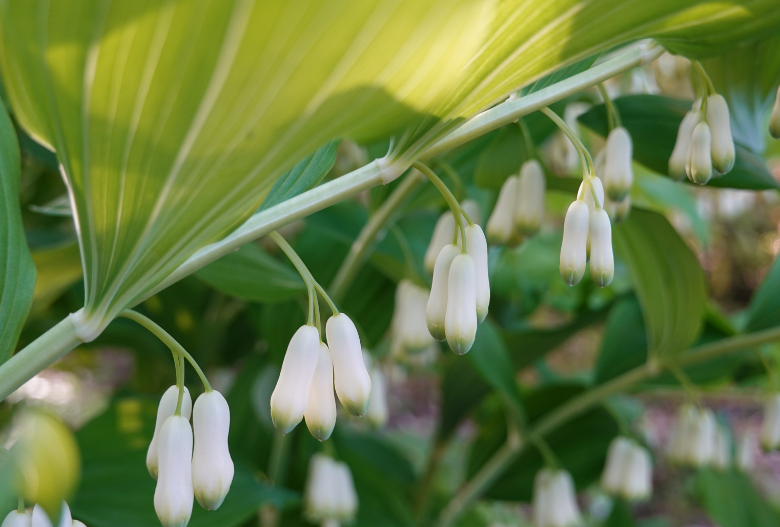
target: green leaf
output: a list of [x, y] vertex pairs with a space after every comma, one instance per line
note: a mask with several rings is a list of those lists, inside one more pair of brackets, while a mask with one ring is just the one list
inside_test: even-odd
[[776, 258], [765, 278], [754, 294], [750, 302], [745, 330], [747, 332], [752, 332], [770, 328], [780, 325], [780, 258]]
[[[691, 109], [692, 103], [663, 96], [649, 95], [629, 95], [615, 100], [623, 124], [632, 136], [634, 151], [634, 159], [652, 170], [661, 174], [668, 174], [668, 164], [676, 139], [679, 126], [686, 112]], [[720, 187], [757, 190], [772, 189], [780, 189], [780, 185], [775, 181], [761, 157], [739, 143], [735, 143], [736, 149], [736, 160], [734, 168], [728, 173], [718, 178], [713, 178], [707, 185], [711, 187]], [[579, 117], [579, 121], [604, 137], [608, 128], [604, 105], [598, 105]]]
[[734, 471], [719, 471], [711, 469], [700, 470], [696, 477], [695, 482], [696, 492], [709, 516], [716, 524], [722, 527], [772, 527], [780, 524], [780, 514], [763, 499], [759, 495], [749, 477], [745, 474]]
[[514, 368], [501, 334], [493, 322], [487, 320], [479, 326], [474, 344], [467, 356], [471, 364], [487, 383], [501, 394], [509, 404], [515, 405], [518, 409], [520, 405]]
[[13, 124], [4, 106], [0, 103], [0, 227], [0, 285], [0, 344], [0, 364], [9, 359], [13, 353], [22, 328], [32, 303], [36, 277], [35, 269], [25, 237], [19, 202], [19, 186], [21, 170], [19, 147]]
[[601, 54], [597, 53], [579, 61], [562, 68], [547, 76], [535, 82], [524, 91], [523, 95], [527, 95], [535, 92], [587, 70], [594, 64]]
[[635, 527], [637, 524], [634, 518], [629, 505], [627, 502], [621, 499], [618, 499], [613, 502], [613, 507], [610, 515], [604, 523], [604, 527]]
[[664, 217], [655, 213], [634, 209], [627, 220], [615, 226], [613, 234], [613, 244], [618, 257], [627, 265], [643, 312], [651, 356], [672, 357], [692, 344], [699, 334], [706, 307], [705, 279], [696, 257]]
[[271, 256], [256, 244], [247, 244], [236, 251], [208, 265], [197, 272], [196, 276], [213, 287], [225, 293], [238, 298], [255, 302], [277, 302], [294, 297], [306, 291], [305, 284], [296, 270]]
[[636, 298], [632, 296], [618, 301], [612, 308], [606, 321], [602, 343], [594, 373], [594, 384], [601, 384], [627, 371], [644, 363], [647, 358], [647, 340], [641, 308]]
[[32, 259], [37, 270], [37, 278], [35, 285], [31, 314], [38, 314], [53, 302], [72, 285], [82, 279], [83, 272], [78, 244], [71, 243], [63, 246], [41, 250], [37, 250], [32, 253]]

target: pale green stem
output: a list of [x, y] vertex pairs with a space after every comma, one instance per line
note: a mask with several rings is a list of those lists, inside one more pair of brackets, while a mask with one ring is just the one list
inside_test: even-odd
[[324, 299], [329, 306], [334, 316], [339, 314], [339, 310], [334, 302], [323, 287], [315, 280], [314, 285], [316, 289]]
[[523, 140], [524, 144], [526, 150], [527, 160], [530, 160], [536, 158], [536, 154], [532, 136], [530, 131], [527, 125], [523, 119], [518, 119], [517, 123], [520, 130], [523, 136]]
[[[700, 62], [696, 60], [693, 60], [692, 63], [696, 71], [703, 82], [705, 86], [707, 91], [707, 95], [713, 95], [717, 93], [715, 87], [706, 71]], [[706, 112], [706, 96], [704, 102], [705, 105], [704, 108]]]
[[540, 452], [544, 460], [546, 466], [556, 469], [560, 468], [562, 466], [554, 452], [547, 442], [542, 436], [537, 435], [533, 437], [533, 443]]
[[621, 126], [621, 121], [619, 113], [602, 82], [597, 85], [604, 101], [607, 113], [610, 132], [614, 128]]
[[[587, 149], [571, 128], [554, 112], [550, 108], [546, 107], [539, 110], [554, 122], [569, 139], [578, 152], [582, 167], [583, 177], [583, 181], [589, 184], [587, 180], [589, 176], [594, 174], [594, 168], [593, 161]], [[600, 204], [593, 191], [596, 204]]]
[[[526, 439], [533, 444], [535, 436], [545, 436], [573, 418], [603, 401], [613, 394], [626, 391], [639, 382], [655, 377], [663, 371], [656, 361], [651, 361], [629, 371], [570, 400], [548, 414], [532, 427]], [[472, 501], [478, 498], [487, 487], [507, 469], [511, 463], [522, 451], [524, 444], [518, 441], [514, 444], [508, 440], [475, 475], [472, 479], [468, 481], [442, 511], [437, 523], [437, 527], [450, 527], [470, 505]], [[680, 356], [675, 363], [677, 367], [685, 367], [762, 344], [780, 340], [780, 326], [771, 329], [721, 340], [692, 348]]]
[[371, 216], [351, 246], [349, 252], [340, 267], [329, 288], [332, 296], [337, 301], [341, 301], [366, 258], [368, 252], [383, 229], [387, 227], [396, 211], [401, 207], [408, 197], [417, 187], [422, 180], [413, 170], [393, 191], [382, 204]]
[[309, 302], [308, 319], [308, 325], [315, 325], [315, 319], [318, 323], [318, 318], [315, 314], [315, 307], [318, 301], [316, 296], [313, 277], [307, 267], [295, 251], [284, 238], [278, 232], [274, 231], [268, 234], [268, 235], [281, 249], [293, 264], [303, 280], [307, 289]]
[[166, 345], [173, 353], [178, 355], [189, 362], [195, 370], [204, 385], [206, 392], [212, 392], [211, 385], [200, 367], [191, 355], [185, 349], [181, 344], [161, 327], [149, 318], [135, 311], [129, 310], [124, 310], [119, 316], [135, 321], [152, 333]]
[[453, 243], [457, 243], [457, 232], [460, 231], [462, 236], [462, 252], [466, 253], [466, 243], [465, 228], [463, 225], [463, 215], [461, 207], [457, 200], [449, 189], [437, 175], [428, 167], [419, 161], [416, 161], [411, 165], [425, 175], [435, 186], [446, 200], [454, 216], [457, 225], [456, 232]]
[[21, 514], [25, 512], [25, 503], [23, 497], [20, 496], [18, 499], [17, 510], [17, 512]]

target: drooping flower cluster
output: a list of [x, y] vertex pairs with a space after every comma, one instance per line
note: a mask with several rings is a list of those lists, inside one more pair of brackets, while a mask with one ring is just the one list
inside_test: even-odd
[[581, 524], [582, 519], [576, 499], [573, 482], [571, 476], [567, 471], [544, 468], [538, 472], [535, 478], [532, 507], [533, 525], [537, 527], [571, 527]]
[[371, 379], [363, 359], [363, 354], [357, 329], [351, 319], [345, 313], [338, 313], [329, 318], [326, 325], [327, 345], [321, 341], [317, 327], [305, 325], [298, 329], [289, 343], [278, 380], [270, 401], [272, 421], [283, 434], [289, 433], [305, 416], [307, 426], [314, 437], [322, 441], [330, 437], [336, 421], [336, 411], [334, 390], [344, 408], [353, 415], [363, 416], [368, 410], [372, 387]]
[[[424, 257], [424, 268], [429, 273], [433, 273], [437, 258], [442, 249], [457, 239], [460, 245], [461, 233], [456, 231], [456, 221], [452, 211], [448, 210], [440, 216], [435, 226], [434, 231]], [[480, 223], [480, 214], [478, 206], [475, 201], [466, 199], [461, 205], [462, 209], [474, 223]]]
[[[151, 475], [157, 479], [154, 500], [155, 510], [164, 527], [182, 527], [188, 525], [195, 497], [202, 507], [208, 510], [216, 510], [223, 502], [230, 488], [234, 472], [234, 466], [228, 448], [228, 437], [230, 418], [229, 407], [226, 400], [219, 392], [212, 390], [203, 394], [197, 399], [193, 408], [188, 391], [184, 388], [180, 411], [176, 413], [180, 390], [175, 386], [171, 386], [162, 397], [158, 410], [154, 435], [147, 454], [147, 466]], [[193, 426], [188, 422], [192, 411]]]
[[667, 447], [667, 456], [673, 463], [694, 467], [701, 467], [714, 462], [716, 453], [716, 420], [711, 410], [699, 408], [690, 404], [684, 404], [678, 411], [676, 420]]
[[669, 175], [678, 180], [686, 176], [693, 182], [702, 185], [706, 184], [712, 177], [726, 174], [733, 168], [735, 161], [735, 148], [731, 132], [728, 106], [724, 98], [717, 93], [706, 98], [697, 100], [690, 111], [684, 117], [679, 127], [676, 143], [669, 161]]
[[582, 278], [590, 254], [591, 277], [596, 284], [602, 287], [609, 285], [614, 277], [614, 263], [611, 239], [611, 225], [608, 214], [601, 205], [604, 201], [604, 190], [599, 177], [589, 176], [586, 184], [581, 184], [577, 199], [570, 205], [565, 217], [559, 270], [564, 281], [569, 285], [576, 285]]
[[349, 467], [345, 463], [337, 461], [328, 456], [321, 454], [315, 454], [310, 460], [308, 476], [304, 493], [304, 503], [305, 513], [308, 519], [313, 522], [322, 522], [322, 525], [337, 527], [341, 523], [348, 523], [353, 520], [358, 508], [358, 499]]
[[487, 224], [487, 237], [491, 244], [503, 244], [514, 243], [520, 240], [521, 236], [528, 236], [538, 231], [544, 219], [546, 182], [543, 167], [536, 159], [524, 162], [518, 176], [511, 176], [506, 180], [501, 189], [495, 206]]
[[601, 479], [601, 486], [609, 493], [627, 500], [644, 500], [649, 498], [652, 492], [652, 462], [649, 452], [637, 443], [625, 437], [617, 437], [611, 443], [608, 451], [606, 464]]
[[[0, 527], [53, 527], [53, 524], [49, 516], [38, 503], [31, 510], [15, 511], [10, 512], [5, 518]], [[71, 513], [69, 506], [63, 500], [60, 514], [60, 518], [57, 527], [87, 527], [81, 521], [73, 519]]]

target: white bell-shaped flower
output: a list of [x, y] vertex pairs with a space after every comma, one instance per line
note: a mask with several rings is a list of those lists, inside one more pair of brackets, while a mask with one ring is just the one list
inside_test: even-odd
[[341, 403], [347, 411], [356, 416], [361, 416], [366, 413], [370, 401], [371, 391], [371, 381], [363, 359], [361, 344], [357, 330], [351, 319], [345, 313], [340, 313], [329, 318], [326, 325], [326, 332], [330, 354], [333, 362], [335, 390]]
[[337, 510], [338, 515], [336, 519], [346, 523], [352, 522], [358, 508], [358, 499], [350, 469], [344, 462], [336, 462], [335, 467], [335, 481], [338, 499], [337, 501], [338, 505]]
[[629, 215], [631, 208], [631, 200], [630, 196], [626, 196], [621, 202], [613, 202], [607, 197], [605, 200], [604, 208], [607, 212], [610, 218], [613, 223], [619, 223], [625, 220]]
[[504, 183], [499, 192], [498, 198], [492, 213], [489, 218], [486, 228], [487, 239], [493, 244], [505, 244], [509, 242], [514, 232], [514, 218], [519, 182], [518, 176], [510, 176]]
[[716, 94], [708, 98], [707, 105], [707, 119], [711, 132], [711, 155], [713, 168], [721, 174], [726, 174], [733, 168], [735, 161], [735, 147], [730, 126], [729, 109], [726, 101], [720, 94]]
[[15, 510], [9, 513], [5, 518], [0, 526], [1, 527], [31, 527], [31, 513], [28, 511], [19, 512]]
[[174, 415], [166, 419], [162, 427], [158, 447], [158, 478], [154, 496], [154, 505], [158, 518], [164, 527], [184, 527], [188, 524], [192, 512], [194, 497], [192, 474], [193, 435], [189, 420], [181, 416]]
[[[53, 527], [53, 523], [48, 515], [40, 505], [37, 504], [33, 507], [29, 525], [32, 527]], [[59, 521], [56, 527], [71, 527], [73, 522], [71, 512], [68, 505], [63, 500]]]
[[603, 184], [600, 178], [593, 176], [588, 179], [593, 188], [593, 191], [589, 188], [585, 188], [584, 183], [581, 183], [578, 192], [578, 196], [582, 196], [588, 207], [588, 210], [592, 212], [596, 207], [596, 203], [593, 195], [594, 191], [598, 199], [599, 205], [603, 207], [605, 200], [605, 194]]
[[559, 270], [564, 281], [569, 285], [576, 285], [581, 279], [584, 274], [587, 261], [587, 245], [589, 226], [589, 212], [587, 202], [578, 199], [571, 204], [567, 211], [564, 223]]
[[305, 415], [306, 424], [311, 434], [320, 441], [328, 439], [332, 433], [336, 422], [337, 414], [334, 391], [334, 370], [332, 360], [328, 346], [320, 342], [318, 360], [309, 393], [309, 400]]
[[334, 520], [340, 522], [351, 522], [354, 518], [358, 505], [358, 500], [350, 470], [346, 464], [338, 462], [323, 454], [316, 454], [310, 459], [309, 471], [304, 492], [304, 506], [305, 514], [311, 522], [325, 522]]
[[695, 126], [692, 135], [686, 172], [691, 182], [701, 185], [706, 184], [711, 178], [713, 174], [712, 157], [712, 137], [710, 128], [707, 123], [702, 121]]
[[534, 527], [572, 527], [581, 524], [581, 517], [574, 490], [573, 482], [569, 473], [564, 470], [555, 470], [546, 468], [539, 471], [535, 477], [532, 510], [533, 521]]
[[712, 462], [715, 454], [715, 445], [716, 423], [714, 416], [710, 410], [697, 408], [691, 405], [684, 405], [678, 412], [678, 416], [669, 447], [668, 453], [671, 460], [677, 463], [694, 467], [704, 466]]
[[515, 227], [524, 235], [529, 235], [538, 231], [543, 221], [545, 212], [545, 200], [546, 182], [543, 168], [537, 160], [529, 160], [523, 164], [520, 172], [514, 216]]
[[318, 360], [320, 339], [318, 330], [312, 326], [304, 325], [296, 331], [291, 340], [286, 351], [278, 380], [270, 399], [271, 415], [275, 427], [284, 434], [288, 433], [303, 419], [309, 400], [309, 392]]
[[679, 127], [675, 145], [669, 160], [669, 174], [673, 179], [680, 180], [686, 177], [687, 172], [686, 167], [688, 163], [690, 146], [694, 128], [701, 122], [702, 117], [701, 113], [695, 110], [691, 110], [684, 117]]
[[754, 447], [756, 438], [752, 431], [746, 431], [741, 437], [737, 447], [736, 464], [738, 469], [744, 472], [748, 473], [752, 471], [755, 465], [755, 451]]
[[[377, 428], [385, 427], [389, 414], [387, 400], [387, 385], [385, 376], [379, 365], [374, 363], [369, 366], [369, 373], [371, 380], [372, 392], [369, 406], [366, 417], [371, 425]], [[364, 361], [369, 365], [369, 359]], [[368, 354], [364, 353], [364, 356]]]
[[606, 192], [610, 199], [616, 202], [622, 201], [628, 194], [633, 183], [632, 157], [633, 153], [632, 141], [629, 132], [623, 127], [616, 127], [608, 135], [605, 149], [604, 185]]
[[591, 243], [590, 256], [590, 264], [591, 276], [594, 282], [601, 287], [605, 287], [610, 284], [614, 276], [614, 263], [611, 238], [611, 226], [608, 214], [604, 209], [599, 207], [594, 210], [590, 215], [590, 223], [589, 230]]
[[[174, 414], [178, 401], [179, 390], [175, 385], [168, 388], [162, 397], [158, 407], [155, 428], [152, 439], [147, 452], [146, 462], [149, 473], [153, 478], [157, 479], [158, 464], [157, 447], [160, 431], [166, 419]], [[181, 408], [181, 413], [186, 419], [190, 418], [192, 410], [192, 401], [188, 389], [184, 386], [184, 391]]]
[[449, 244], [452, 244], [455, 239], [456, 222], [453, 213], [448, 210], [441, 215], [437, 222], [424, 258], [424, 267], [429, 273], [433, 273], [436, 260], [442, 248]]
[[480, 226], [475, 223], [465, 228], [466, 244], [467, 252], [474, 261], [476, 282], [476, 311], [478, 323], [482, 322], [488, 314], [490, 299], [490, 289], [488, 263], [488, 248], [485, 236]]
[[769, 124], [769, 131], [771, 136], [776, 139], [780, 139], [780, 87], [778, 87], [775, 103], [773, 109], [771, 113]]
[[224, 500], [230, 488], [234, 474], [234, 465], [231, 458], [228, 445], [228, 437], [230, 425], [230, 410], [227, 402], [219, 391], [212, 390], [201, 395], [194, 404], [193, 416], [194, 449], [192, 457], [192, 481], [195, 497], [200, 505], [207, 510], [217, 510]]
[[624, 475], [628, 457], [632, 449], [633, 443], [630, 439], [623, 437], [616, 437], [610, 444], [607, 454], [606, 464], [601, 477], [601, 485], [604, 490], [612, 494], [620, 494], [624, 483]]
[[455, 257], [461, 254], [461, 249], [455, 244], [449, 244], [442, 249], [437, 259], [432, 278], [432, 285], [426, 308], [426, 317], [427, 327], [431, 336], [437, 340], [442, 341], [446, 340], [445, 321], [446, 317], [450, 267]]
[[469, 254], [461, 253], [453, 259], [449, 272], [446, 314], [445, 319], [445, 331], [448, 344], [455, 353], [462, 355], [469, 351], [474, 341], [478, 324], [476, 294], [477, 287], [476, 266], [473, 259]]
[[766, 400], [764, 407], [764, 413], [760, 431], [760, 442], [763, 449], [769, 451], [776, 450], [780, 445], [780, 394], [774, 394]]
[[607, 463], [602, 475], [601, 484], [605, 491], [628, 500], [643, 500], [648, 498], [652, 491], [652, 462], [648, 451], [634, 442], [624, 437], [617, 437], [611, 444], [608, 452]]
[[413, 283], [409, 279], [404, 279], [399, 282], [395, 296], [395, 305], [393, 317], [391, 324], [392, 344], [394, 354], [407, 351], [416, 352], [426, 349], [435, 342], [428, 330], [426, 319], [426, 308], [430, 291]]
[[689, 404], [685, 404], [678, 409], [675, 421], [672, 427], [671, 433], [667, 447], [667, 456], [673, 462], [682, 464], [687, 462], [688, 450], [688, 446], [692, 431], [692, 424], [698, 412], [696, 408]]
[[712, 463], [715, 468], [724, 471], [730, 469], [731, 465], [731, 439], [727, 430], [721, 426], [716, 426], [715, 434], [714, 435]]

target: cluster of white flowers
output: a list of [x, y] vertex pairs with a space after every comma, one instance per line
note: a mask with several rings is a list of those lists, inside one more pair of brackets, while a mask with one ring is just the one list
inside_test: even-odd
[[535, 477], [532, 507], [533, 525], [537, 527], [573, 527], [582, 523], [581, 515], [576, 499], [573, 482], [571, 476], [567, 471], [546, 468], [539, 471]]
[[[608, 214], [601, 205], [604, 201], [604, 190], [601, 180], [594, 176], [589, 176], [586, 184], [581, 184], [577, 199], [570, 205], [565, 216], [559, 269], [563, 280], [569, 285], [576, 285], [583, 278], [588, 258], [590, 258], [591, 277], [596, 284], [602, 287], [609, 285], [614, 277], [614, 262], [611, 238], [611, 224]], [[598, 202], [593, 198], [595, 193]]]
[[363, 416], [368, 410], [372, 387], [372, 382], [365, 364], [358, 332], [352, 320], [343, 312], [329, 318], [326, 325], [327, 345], [321, 342], [319, 332], [314, 326], [304, 325], [296, 331], [288, 346], [277, 383], [270, 400], [271, 414], [274, 425], [283, 433], [288, 433], [305, 417], [307, 426], [314, 437], [322, 441], [330, 437], [336, 421], [336, 411], [334, 390], [344, 408], [353, 415]]
[[769, 125], [769, 131], [771, 136], [776, 139], [780, 139], [780, 87], [778, 87], [775, 103], [773, 109], [771, 113]]
[[728, 106], [724, 98], [717, 93], [706, 98], [695, 101], [691, 110], [684, 117], [679, 127], [676, 143], [669, 161], [669, 175], [676, 179], [681, 179], [687, 175], [690, 181], [702, 185], [706, 184], [713, 176], [726, 174], [733, 168], [735, 161], [735, 148], [731, 132]]
[[[51, 520], [43, 508], [36, 504], [31, 510], [17, 511], [13, 511], [8, 514], [0, 526], [1, 527], [53, 527]], [[67, 503], [63, 502], [58, 527], [87, 527], [81, 521], [73, 519]]]
[[608, 135], [605, 147], [599, 152], [594, 160], [594, 172], [603, 184], [605, 193], [602, 205], [613, 222], [619, 222], [625, 219], [630, 211], [631, 205], [630, 193], [633, 183], [633, 170], [632, 166], [633, 144], [629, 133], [622, 125], [612, 129]]
[[[440, 341], [446, 340], [453, 351], [458, 354], [464, 354], [469, 351], [474, 341], [478, 324], [482, 322], [487, 315], [490, 298], [490, 290], [488, 272], [488, 248], [484, 233], [476, 222], [465, 227], [465, 240], [456, 235], [455, 227], [450, 231], [448, 226], [442, 227], [441, 217], [428, 248], [428, 254], [438, 251], [433, 270], [432, 285], [426, 308], [426, 318], [428, 331], [433, 338]], [[446, 240], [442, 247], [441, 242]]]
[[601, 479], [601, 486], [609, 493], [627, 500], [644, 500], [649, 498], [652, 492], [652, 461], [648, 450], [626, 437], [617, 437], [611, 443], [608, 451], [606, 464]]
[[530, 235], [538, 231], [544, 218], [546, 181], [542, 165], [536, 160], [529, 160], [522, 165], [519, 175], [508, 177], [501, 189], [495, 206], [487, 224], [487, 237], [491, 244], [506, 244], [518, 242], [520, 237]]
[[667, 447], [667, 456], [673, 463], [695, 467], [708, 465], [714, 462], [716, 454], [716, 443], [717, 427], [715, 418], [711, 410], [699, 408], [690, 404], [685, 404], [679, 409]]
[[305, 514], [311, 522], [322, 522], [323, 527], [337, 527], [341, 523], [348, 523], [353, 520], [358, 508], [358, 499], [349, 467], [345, 463], [336, 461], [327, 455], [315, 454], [310, 460], [308, 477], [304, 493], [304, 500]]
[[[193, 408], [189, 393], [185, 387], [179, 416], [175, 412], [179, 396], [178, 387], [172, 386], [164, 394], [159, 405], [153, 438], [147, 453], [147, 466], [151, 475], [158, 480], [154, 497], [155, 510], [164, 527], [182, 527], [188, 525], [195, 497], [202, 507], [208, 510], [216, 510], [222, 503], [230, 488], [234, 473], [234, 467], [228, 448], [228, 439], [230, 416], [228, 403], [218, 391], [210, 390], [198, 397]], [[188, 422], [192, 412], [193, 427]]]

